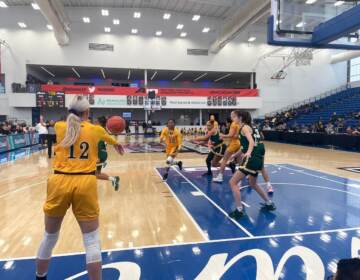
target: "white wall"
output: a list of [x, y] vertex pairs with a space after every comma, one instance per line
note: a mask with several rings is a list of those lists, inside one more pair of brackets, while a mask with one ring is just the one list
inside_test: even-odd
[[[182, 39], [171, 36], [160, 38], [148, 36], [136, 36], [130, 35], [126, 32], [116, 32], [109, 34], [101, 33], [102, 26], [86, 26], [79, 22], [83, 14], [93, 11], [88, 9], [80, 9], [76, 11], [72, 11], [70, 16], [78, 21], [72, 22], [71, 45], [61, 48], [57, 43], [52, 33], [43, 28], [24, 30], [9, 27], [0, 29], [0, 38], [7, 42], [8, 48], [3, 48], [2, 57], [3, 68], [6, 74], [6, 84], [8, 91], [12, 82], [19, 82], [24, 83], [26, 76], [26, 63], [43, 64], [130, 68], [145, 68], [214, 71], [252, 71], [259, 57], [275, 48], [262, 43], [265, 39], [265, 26], [263, 26], [263, 34], [257, 35], [258, 39], [256, 44], [250, 45], [246, 42], [247, 32], [242, 33], [237, 40], [229, 44], [217, 55], [201, 56], [189, 56], [185, 53], [187, 48], [209, 48], [210, 40], [201, 34]], [[257, 68], [257, 82], [263, 101], [263, 107], [255, 113], [256, 117], [340, 86], [346, 84], [346, 63], [331, 65], [330, 60], [331, 51], [321, 50], [316, 53], [312, 66], [295, 67], [291, 66], [288, 70], [288, 75], [286, 79], [281, 81], [274, 81], [269, 78], [282, 66], [282, 60], [272, 58], [262, 61]], [[114, 44], [115, 52], [96, 52], [87, 50], [89, 42]], [[11, 18], [4, 18], [0, 21], [10, 22]], [[141, 28], [151, 28], [151, 22], [146, 26]], [[216, 22], [212, 25], [219, 27], [220, 23]], [[2, 16], [11, 17], [10, 13]], [[211, 38], [217, 34], [209, 34]], [[27, 13], [22, 10], [23, 16]], [[96, 8], [96, 13], [100, 12]]]

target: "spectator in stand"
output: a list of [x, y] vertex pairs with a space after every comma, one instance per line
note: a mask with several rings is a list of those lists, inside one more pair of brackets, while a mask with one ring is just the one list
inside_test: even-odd
[[360, 125], [352, 131], [352, 135], [356, 136], [360, 136]]
[[40, 121], [36, 126], [35, 128], [39, 135], [39, 141], [41, 145], [45, 145], [45, 142], [48, 132], [46, 125], [43, 119], [43, 116], [40, 116]]
[[329, 122], [326, 126], [325, 131], [326, 133], [330, 135], [330, 134], [334, 134], [335, 133], [334, 126], [333, 124]]
[[348, 126], [346, 130], [346, 134], [351, 135], [352, 135], [353, 131], [354, 130], [350, 127], [352, 126]]
[[54, 127], [55, 123], [52, 119], [47, 125], [48, 134], [47, 135], [47, 140], [48, 156], [49, 160], [52, 156], [52, 146], [55, 142], [56, 144], [56, 135]]

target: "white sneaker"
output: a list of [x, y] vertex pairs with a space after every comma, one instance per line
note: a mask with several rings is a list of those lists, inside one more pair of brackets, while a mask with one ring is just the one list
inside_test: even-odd
[[214, 182], [222, 183], [223, 181], [223, 174], [219, 173], [218, 176], [213, 179]]

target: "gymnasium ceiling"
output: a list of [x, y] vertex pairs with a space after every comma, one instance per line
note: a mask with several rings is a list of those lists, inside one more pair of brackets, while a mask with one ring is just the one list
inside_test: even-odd
[[[204, 16], [213, 17], [221, 19], [225, 19], [232, 15], [237, 6], [244, 4], [247, 0], [99, 0], [58, 0], [66, 7], [90, 7], [113, 8], [147, 8], [158, 9], [171, 12], [190, 14], [198, 14]], [[30, 6], [33, 0], [6, 0], [5, 2], [10, 6]]]

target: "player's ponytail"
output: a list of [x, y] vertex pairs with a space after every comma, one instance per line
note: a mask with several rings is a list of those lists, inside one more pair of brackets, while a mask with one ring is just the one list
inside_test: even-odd
[[89, 108], [89, 103], [87, 99], [83, 96], [82, 95], [78, 95], [73, 98], [73, 99], [69, 105], [68, 110], [69, 108], [69, 113], [66, 120], [67, 126], [66, 133], [64, 138], [61, 142], [60, 145], [64, 147], [69, 147], [74, 144], [77, 140], [80, 134], [81, 125], [82, 117], [83, 113], [87, 111]]

